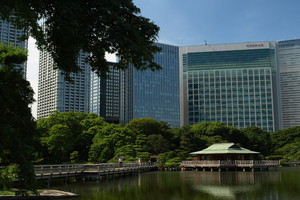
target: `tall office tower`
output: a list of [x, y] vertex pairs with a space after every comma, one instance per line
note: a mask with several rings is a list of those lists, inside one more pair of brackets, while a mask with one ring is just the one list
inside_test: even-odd
[[[21, 38], [24, 34], [24, 31], [16, 28], [15, 26], [8, 22], [0, 19], [0, 43], [2, 42], [6, 42], [7, 44], [11, 44], [15, 47], [20, 47], [25, 49], [29, 48], [28, 47], [27, 41], [20, 41], [20, 36]], [[24, 78], [26, 78], [26, 67], [27, 69], [26, 61], [24, 64], [20, 65], [20, 67], [23, 73]]]
[[65, 80], [64, 76], [60, 70], [54, 70], [53, 68], [54, 64], [52, 59], [48, 52], [40, 51], [39, 68], [38, 96], [37, 118], [44, 118], [49, 116], [51, 112], [56, 111], [60, 112], [77, 111], [88, 113], [89, 111], [90, 80], [90, 66], [84, 61], [88, 53], [81, 52], [77, 59], [77, 63], [80, 67], [82, 71], [78, 73], [71, 74], [71, 78], [73, 81], [71, 83]]
[[300, 39], [294, 40], [284, 41], [278, 42], [278, 63], [280, 74], [281, 93], [282, 117], [282, 128], [286, 129], [293, 126], [300, 126]]
[[179, 102], [179, 75], [178, 52], [178, 47], [175, 46], [157, 43], [157, 46], [161, 47], [161, 52], [154, 54], [154, 61], [162, 66], [161, 71], [150, 71], [152, 70], [141, 71], [135, 70], [132, 66], [127, 70], [121, 73], [121, 91], [120, 120], [124, 125], [133, 119], [146, 117], [155, 119], [159, 121], [164, 121], [168, 123], [173, 127], [177, 127], [180, 125]]
[[110, 71], [108, 74], [109, 78], [105, 79], [106, 78], [99, 78], [97, 74], [93, 72], [91, 74], [91, 85], [90, 106], [90, 112], [102, 117], [108, 122], [113, 123], [119, 123], [120, 119], [120, 112], [119, 114], [120, 106], [120, 70], [114, 68], [114, 63], [110, 63], [110, 68], [109, 66]]
[[222, 123], [240, 128], [252, 126], [260, 127], [264, 130], [273, 132], [276, 128], [274, 123], [278, 120], [275, 115], [278, 105], [277, 99], [279, 93], [272, 88], [278, 88], [276, 80], [276, 64], [275, 56], [276, 42], [260, 42], [258, 43], [250, 43], [209, 45], [180, 47], [179, 56], [181, 71], [181, 125], [193, 124], [204, 121], [218, 121]]

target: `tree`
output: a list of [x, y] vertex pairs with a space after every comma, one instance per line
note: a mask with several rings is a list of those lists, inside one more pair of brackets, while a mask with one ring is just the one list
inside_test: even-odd
[[[101, 117], [99, 117], [95, 114], [88, 114], [81, 112], [66, 112], [64, 113], [54, 112], [47, 118], [39, 119], [37, 124], [37, 128], [40, 134], [40, 137], [44, 138], [43, 147], [37, 147], [43, 150], [42, 151], [40, 156], [42, 161], [43, 159], [47, 162], [51, 162], [53, 155], [54, 154], [49, 152], [48, 143], [44, 141], [49, 139], [51, 135], [51, 130], [54, 126], [61, 125], [67, 126], [70, 131], [71, 137], [68, 141], [68, 143], [72, 142], [72, 147], [70, 150], [71, 152], [78, 151], [78, 160], [84, 161], [88, 160], [88, 154], [92, 140], [96, 133], [93, 132], [93, 127], [100, 128], [108, 123]], [[69, 162], [69, 155], [64, 155], [65, 160], [60, 160], [60, 162]], [[59, 134], [59, 132], [56, 133]]]
[[300, 140], [294, 142], [293, 143], [287, 144], [282, 147], [275, 150], [275, 154], [276, 156], [281, 155], [282, 157], [281, 163], [282, 162], [293, 161], [299, 161], [300, 159]]
[[142, 135], [148, 136], [153, 134], [157, 134], [161, 133], [162, 130], [161, 129], [162, 124], [159, 122], [153, 119], [149, 118], [141, 118], [137, 119], [134, 119], [129, 122], [126, 126], [126, 127], [130, 129], [134, 135], [139, 135], [144, 134]]
[[132, 144], [134, 143], [134, 139], [131, 134], [129, 129], [120, 125], [113, 124], [109, 124], [99, 129], [93, 131], [97, 132], [93, 140], [93, 143], [90, 148], [89, 157], [89, 161], [92, 162], [106, 162], [114, 157], [116, 150], [123, 146], [127, 145]]
[[201, 122], [193, 125], [191, 129], [196, 135], [200, 137], [203, 136], [217, 136], [215, 135], [224, 136], [228, 132], [227, 128], [223, 123], [219, 122], [214, 122], [208, 121], [210, 122]]
[[271, 137], [273, 150], [272, 157], [282, 158], [281, 162], [292, 161], [296, 161], [300, 159], [300, 127], [298, 126], [294, 126], [296, 127], [291, 127], [287, 129], [276, 131], [278, 132], [271, 133]]
[[33, 91], [28, 81], [24, 80], [21, 74], [21, 72], [16, 65], [24, 62], [27, 57], [26, 51], [2, 43], [0, 46], [0, 164], [16, 164], [18, 168], [18, 179], [22, 182], [21, 187], [25, 189], [35, 190], [36, 187], [35, 182], [35, 176], [31, 162], [33, 150], [33, 139], [36, 134], [35, 123], [34, 119], [31, 114], [31, 108], [28, 106], [33, 103]]
[[244, 144], [241, 144], [245, 147], [250, 149], [251, 150], [260, 152], [261, 154], [265, 156], [270, 154], [271, 148], [271, 141], [270, 134], [267, 132], [258, 127], [248, 127], [241, 130], [247, 139]]
[[271, 134], [271, 138], [273, 143], [274, 150], [282, 147], [288, 144], [290, 144], [297, 141], [300, 141], [300, 126], [294, 126], [296, 127], [291, 127], [287, 129], [281, 130], [278, 131]]
[[57, 124], [52, 126], [49, 130], [49, 136], [41, 138], [42, 144], [45, 145], [49, 152], [49, 156], [48, 158], [51, 163], [59, 163], [63, 162], [68, 161], [69, 157], [70, 154], [74, 144], [74, 138], [70, 129], [67, 125]]
[[151, 153], [153, 154], [157, 154], [165, 152], [170, 150], [170, 145], [168, 141], [161, 135], [157, 134], [153, 134], [148, 136], [146, 144], [146, 151]]
[[[148, 69], [156, 70], [161, 67], [153, 61], [153, 53], [158, 52], [159, 48], [154, 43], [156, 39], [159, 29], [155, 24], [145, 17], [140, 16], [140, 9], [135, 6], [131, 0], [61, 0], [46, 1], [32, 0], [25, 1], [21, 0], [1, 0], [0, 15], [2, 19], [10, 21], [18, 27], [25, 30], [25, 38], [31, 35], [36, 39], [38, 47], [49, 52], [54, 60], [58, 69], [62, 69], [67, 75], [71, 72], [77, 72], [81, 69], [76, 65], [77, 56], [81, 50], [90, 53], [86, 61], [91, 65], [91, 69], [96, 71], [97, 74], [105, 76], [109, 69], [108, 65], [105, 59], [105, 52], [114, 53], [120, 58], [120, 62], [115, 66], [120, 69], [126, 69], [131, 62], [138, 69]], [[44, 26], [39, 22], [43, 21]]]

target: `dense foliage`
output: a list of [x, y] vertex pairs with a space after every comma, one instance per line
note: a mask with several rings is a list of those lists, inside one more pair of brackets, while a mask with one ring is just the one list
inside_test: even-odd
[[72, 162], [117, 162], [118, 157], [122, 156], [126, 162], [134, 162], [140, 159], [142, 161], [150, 161], [150, 155], [156, 155], [159, 163], [165, 166], [171, 166], [175, 163], [179, 163], [181, 160], [189, 158], [189, 153], [203, 149], [215, 143], [224, 142], [233, 142], [251, 150], [260, 152], [264, 158], [280, 158], [285, 160], [283, 161], [299, 160], [300, 129], [297, 127], [279, 131], [275, 133], [269, 133], [257, 127], [250, 127], [243, 129], [239, 129], [225, 125], [219, 122], [203, 122], [193, 125], [176, 128], [171, 128], [164, 122], [159, 122], [153, 119], [147, 118], [135, 119], [126, 125], [112, 124], [105, 122], [103, 118], [99, 117], [94, 114], [86, 114], [79, 112], [74, 112], [62, 113], [54, 112], [47, 118], [38, 120], [37, 125], [41, 137], [39, 141], [36, 145], [41, 150], [36, 156], [37, 161], [49, 163]]
[[91, 65], [91, 69], [97, 72], [97, 74], [105, 76], [109, 70], [105, 55], [106, 52], [115, 54], [120, 58], [120, 62], [116, 64], [116, 68], [125, 69], [131, 62], [137, 69], [150, 69], [155, 70], [161, 67], [153, 61], [153, 53], [158, 52], [159, 48], [154, 44], [160, 28], [148, 19], [140, 15], [140, 9], [135, 6], [131, 0], [50, 0], [43, 1], [37, 0], [1, 0], [0, 13], [1, 18], [14, 24], [19, 28], [25, 30], [25, 39], [29, 35], [33, 36], [36, 40], [39, 48], [48, 51], [51, 55], [58, 68], [63, 70], [67, 75], [71, 72], [77, 72], [81, 69], [77, 66], [76, 61], [80, 51], [88, 52], [87, 62]]
[[[27, 57], [27, 52], [21, 49], [12, 47], [3, 43], [0, 46], [0, 164], [2, 165], [15, 164], [18, 169], [16, 174], [19, 180], [21, 180], [23, 189], [34, 189], [35, 185], [34, 172], [33, 172], [31, 160], [32, 160], [33, 144], [34, 137], [36, 136], [36, 125], [34, 119], [31, 114], [31, 110], [29, 106], [34, 101], [33, 96], [33, 91], [28, 81], [24, 80], [20, 70], [17, 64], [23, 63]], [[7, 171], [4, 170], [0, 172], [1, 176]], [[2, 178], [3, 180], [7, 178]]]

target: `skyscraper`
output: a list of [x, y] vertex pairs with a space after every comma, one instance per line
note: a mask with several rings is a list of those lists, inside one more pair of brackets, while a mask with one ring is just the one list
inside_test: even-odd
[[[27, 41], [20, 41], [20, 36], [21, 38], [24, 34], [24, 31], [16, 28], [15, 26], [8, 22], [0, 19], [0, 42], [6, 42], [7, 44], [11, 44], [15, 47], [20, 47], [25, 49], [29, 48], [27, 46]], [[19, 66], [23, 72], [23, 75], [25, 79], [26, 77], [26, 63], [23, 64]]]
[[155, 119], [159, 121], [164, 121], [168, 123], [173, 127], [177, 127], [180, 125], [179, 102], [179, 69], [178, 52], [179, 48], [175, 46], [157, 43], [157, 46], [161, 47], [161, 52], [154, 54], [154, 61], [160, 65], [162, 69], [154, 72], [150, 70], [143, 71], [139, 71], [130, 66], [128, 70], [121, 72], [121, 84], [120, 88], [121, 92], [120, 103], [120, 117], [121, 123], [125, 124], [133, 119], [146, 117]]
[[72, 73], [70, 76], [73, 82], [69, 82], [65, 80], [64, 76], [60, 70], [54, 70], [53, 68], [54, 64], [50, 54], [44, 51], [40, 51], [39, 68], [39, 72], [38, 95], [38, 101], [37, 118], [41, 118], [48, 117], [52, 111], [66, 112], [71, 111], [79, 111], [87, 113], [89, 112], [90, 79], [90, 66], [84, 61], [88, 53], [81, 52], [77, 59], [77, 63], [80, 67], [82, 71], [78, 73]]
[[278, 64], [280, 73], [281, 97], [281, 106], [282, 128], [286, 129], [293, 126], [300, 126], [300, 39], [296, 40], [282, 41], [278, 42]]
[[278, 88], [277, 76], [276, 55], [276, 42], [259, 42], [257, 43], [251, 43], [208, 45], [180, 47], [181, 87], [181, 125], [193, 124], [204, 121], [218, 121], [225, 124], [241, 128], [252, 126], [256, 126], [268, 131], [274, 131], [276, 122], [278, 122], [278, 118], [275, 114], [278, 108], [279, 93], [273, 88]]
[[119, 123], [120, 119], [120, 111], [119, 113], [120, 107], [120, 70], [114, 68], [114, 63], [110, 63], [110, 68], [109, 66], [110, 71], [107, 79], [99, 77], [96, 73], [92, 72], [91, 75], [91, 83], [90, 108], [90, 112], [102, 117], [108, 122], [115, 123]]

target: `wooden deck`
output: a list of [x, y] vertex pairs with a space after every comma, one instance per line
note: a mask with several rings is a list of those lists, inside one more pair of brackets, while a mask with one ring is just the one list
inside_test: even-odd
[[197, 169], [201, 168], [204, 170], [207, 168], [212, 169], [210, 170], [217, 169], [221, 172], [221, 169], [242, 169], [244, 172], [247, 167], [247, 169], [251, 169], [252, 171], [257, 168], [258, 169], [267, 169], [271, 167], [276, 167], [280, 166], [280, 164], [279, 160], [235, 160], [231, 161], [215, 160], [204, 160], [200, 161], [183, 161], [180, 166], [180, 167], [185, 169], [188, 168], [192, 168]]

